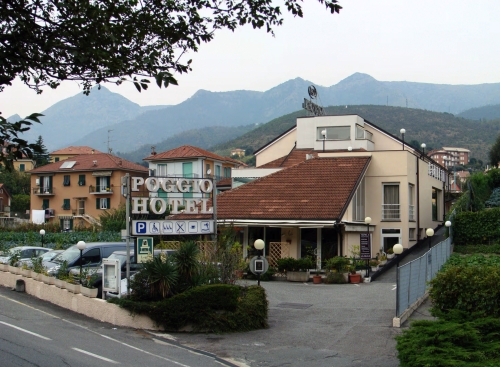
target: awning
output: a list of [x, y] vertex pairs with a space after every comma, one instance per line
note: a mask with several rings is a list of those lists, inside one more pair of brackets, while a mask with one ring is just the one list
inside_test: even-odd
[[92, 173], [92, 176], [99, 177], [106, 176], [110, 176], [112, 175], [112, 171], [96, 171]]

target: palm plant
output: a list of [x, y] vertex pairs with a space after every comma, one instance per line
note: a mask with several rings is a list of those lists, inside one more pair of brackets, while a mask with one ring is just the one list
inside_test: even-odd
[[176, 266], [169, 257], [158, 256], [145, 263], [142, 271], [146, 277], [152, 299], [161, 299], [165, 298], [170, 294], [172, 289], [177, 283], [179, 276]]

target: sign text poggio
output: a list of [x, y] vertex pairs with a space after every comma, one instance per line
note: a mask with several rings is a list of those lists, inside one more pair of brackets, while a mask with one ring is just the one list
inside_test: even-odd
[[214, 233], [214, 220], [132, 220], [132, 235], [177, 235], [200, 234], [209, 234]]
[[[208, 206], [210, 198], [171, 198], [149, 197], [132, 197], [132, 214], [162, 214], [166, 212], [167, 208], [170, 208], [170, 214], [181, 214], [179, 207], [183, 207], [182, 214], [213, 214], [213, 208]], [[213, 189], [212, 179], [183, 178], [171, 178], [149, 177], [145, 179], [141, 177], [131, 177], [131, 192], [137, 192], [145, 189], [150, 193], [157, 193], [160, 189], [166, 193], [179, 193], [208, 194], [212, 193]]]

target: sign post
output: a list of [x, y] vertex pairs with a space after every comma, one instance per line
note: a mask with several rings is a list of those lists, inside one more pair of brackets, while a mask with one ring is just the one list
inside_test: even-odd
[[135, 250], [136, 258], [136, 262], [138, 263], [142, 263], [146, 262], [152, 257], [154, 252], [153, 241], [153, 237], [137, 237], [136, 242]]
[[369, 277], [369, 261], [371, 258], [371, 248], [370, 233], [368, 232], [366, 233], [361, 233], [360, 236], [360, 257], [362, 260], [366, 260], [367, 272], [367, 277]]

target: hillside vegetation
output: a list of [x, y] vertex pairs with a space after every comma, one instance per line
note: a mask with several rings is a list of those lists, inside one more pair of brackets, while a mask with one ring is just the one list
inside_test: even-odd
[[[405, 141], [409, 142], [413, 140], [426, 143], [428, 147], [439, 148], [447, 146], [466, 148], [471, 150], [471, 156], [488, 162], [488, 152], [500, 131], [500, 121], [472, 121], [449, 114], [409, 108], [373, 105], [360, 105], [358, 106], [332, 106], [326, 108], [326, 114], [334, 115], [357, 114], [386, 131], [399, 137], [401, 128], [406, 128]], [[214, 146], [210, 150], [222, 155], [228, 155], [231, 149], [238, 148], [255, 150], [261, 147], [295, 125], [297, 117], [308, 115], [304, 109], [275, 119], [231, 141]]]

